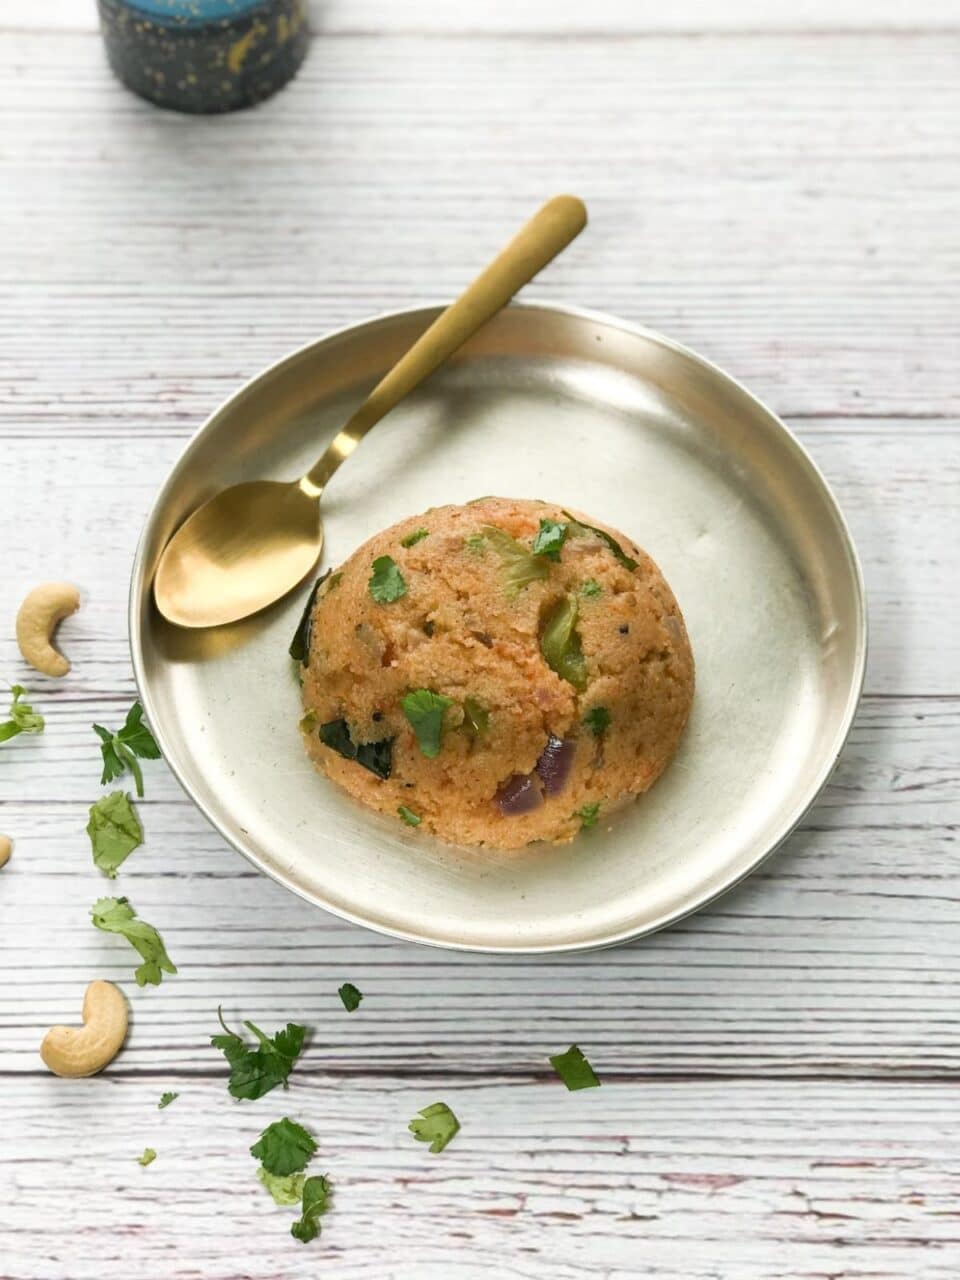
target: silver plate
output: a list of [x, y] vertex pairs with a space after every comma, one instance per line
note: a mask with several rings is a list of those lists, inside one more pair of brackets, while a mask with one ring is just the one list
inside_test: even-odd
[[221, 406], [196, 435], [166, 481], [147, 522], [133, 568], [129, 621], [134, 670], [149, 721], [182, 787], [223, 835], [255, 865], [314, 904], [387, 934], [453, 948], [538, 953], [604, 947], [662, 927], [709, 902], [754, 869], [795, 827], [826, 781], [850, 728], [864, 679], [866, 624], [862, 578], [850, 535], [826, 483], [788, 428], [740, 386], [698, 356], [653, 332], [575, 309], [516, 303], [490, 323], [442, 372], [390, 414], [339, 472], [324, 499], [325, 565], [338, 563], [374, 532], [424, 508], [488, 494], [541, 498], [584, 510], [626, 531], [658, 561], [684, 610], [698, 667], [693, 714], [678, 756], [647, 797], [568, 845], [503, 854], [451, 848], [366, 811], [313, 771], [300, 746], [298, 684], [286, 651], [308, 587], [256, 618], [213, 632], [185, 632], [167, 625], [153, 608], [149, 586], [160, 549], [188, 512], [214, 492], [241, 479], [295, 477], [317, 456], [359, 399], [438, 313], [430, 308], [383, 316], [324, 338], [272, 366]]

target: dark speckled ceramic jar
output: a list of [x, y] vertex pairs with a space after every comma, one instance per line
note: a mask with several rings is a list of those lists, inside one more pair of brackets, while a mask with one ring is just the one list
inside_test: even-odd
[[309, 38], [304, 0], [98, 0], [103, 34], [110, 65], [121, 81], [136, 93], [162, 107], [193, 113], [216, 113], [249, 106], [273, 94], [294, 76], [306, 53]]

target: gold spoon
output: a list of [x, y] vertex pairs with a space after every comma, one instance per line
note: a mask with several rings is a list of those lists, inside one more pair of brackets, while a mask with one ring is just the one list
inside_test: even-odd
[[365, 435], [381, 418], [450, 356], [581, 232], [587, 221], [585, 205], [574, 196], [560, 195], [548, 201], [466, 290], [433, 323], [376, 386], [307, 474], [294, 482], [254, 481], [227, 488], [196, 510], [175, 533], [163, 552], [153, 582], [158, 610], [169, 620], [184, 627], [209, 627], [232, 622], [259, 611], [292, 590], [318, 561], [324, 541], [318, 502], [328, 481]]

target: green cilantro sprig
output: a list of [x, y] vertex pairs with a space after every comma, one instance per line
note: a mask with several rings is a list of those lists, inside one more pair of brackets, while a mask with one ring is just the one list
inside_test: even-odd
[[420, 527], [405, 535], [401, 540], [401, 546], [405, 548], [409, 548], [415, 545], [422, 540], [429, 536], [429, 532], [425, 527]]
[[408, 692], [401, 700], [401, 707], [406, 718], [412, 727], [422, 754], [430, 759], [436, 757], [440, 749], [444, 712], [452, 703], [452, 699], [428, 689], [419, 689]]
[[278, 1031], [270, 1038], [249, 1020], [242, 1024], [255, 1036], [258, 1044], [252, 1049], [240, 1035], [230, 1030], [224, 1022], [221, 1008], [218, 1008], [218, 1018], [224, 1034], [213, 1035], [210, 1043], [223, 1053], [231, 1069], [229, 1091], [235, 1098], [249, 1100], [260, 1098], [280, 1084], [287, 1088], [287, 1079], [303, 1047], [307, 1031], [306, 1027], [298, 1024], [288, 1023], [285, 1029]]
[[6, 741], [22, 733], [37, 734], [44, 732], [45, 721], [43, 716], [34, 712], [32, 706], [19, 700], [28, 692], [23, 686], [16, 684], [11, 687], [12, 697], [8, 720], [0, 724], [0, 742]]
[[114, 733], [97, 724], [92, 726], [100, 739], [103, 768], [101, 779], [101, 786], [121, 775], [128, 767], [135, 781], [137, 797], [142, 798], [144, 794], [142, 773], [136, 757], [155, 760], [161, 756], [160, 750], [149, 728], [142, 722], [143, 708], [140, 702], [136, 700], [128, 713], [123, 727]]
[[574, 815], [580, 818], [582, 829], [587, 829], [596, 825], [599, 816], [600, 806], [600, 802], [591, 802], [582, 806]]
[[167, 1107], [180, 1096], [178, 1092], [172, 1091], [167, 1091], [162, 1094], [158, 1104], [158, 1109], [164, 1109]]
[[345, 1009], [349, 1012], [355, 1011], [359, 1006], [363, 998], [362, 994], [356, 986], [348, 982], [341, 985], [338, 990], [339, 995]]
[[301, 1217], [291, 1225], [291, 1235], [304, 1244], [312, 1240], [320, 1233], [319, 1217], [328, 1210], [331, 1188], [328, 1178], [322, 1175], [306, 1178], [302, 1188]]
[[114, 879], [118, 869], [132, 851], [143, 843], [143, 830], [133, 806], [127, 794], [118, 790], [103, 796], [90, 807], [87, 833], [90, 839], [94, 864], [109, 878]]
[[437, 1102], [421, 1110], [408, 1126], [409, 1130], [418, 1141], [429, 1143], [429, 1148], [432, 1153], [439, 1153], [446, 1147], [460, 1129], [459, 1121], [450, 1108], [444, 1102]]
[[162, 980], [162, 973], [177, 974], [177, 968], [169, 959], [161, 936], [153, 926], [138, 918], [135, 911], [126, 898], [105, 897], [98, 900], [91, 909], [92, 922], [99, 930], [118, 934], [126, 938], [144, 960], [137, 968], [134, 975], [138, 986], [159, 985]]
[[261, 1165], [257, 1172], [258, 1179], [268, 1191], [277, 1205], [283, 1207], [288, 1207], [300, 1204], [305, 1178], [303, 1172], [280, 1177], [271, 1173]]
[[540, 519], [539, 528], [532, 545], [533, 554], [545, 556], [556, 562], [560, 560], [560, 550], [568, 534], [568, 525], [548, 519]]
[[573, 1091], [596, 1087], [600, 1087], [601, 1083], [590, 1063], [577, 1045], [573, 1045], [564, 1053], [550, 1057], [550, 1062], [568, 1090]]
[[141, 1166], [145, 1167], [151, 1164], [157, 1157], [157, 1153], [155, 1149], [146, 1146], [142, 1155], [138, 1158], [138, 1162]]
[[407, 593], [407, 585], [398, 567], [392, 557], [385, 555], [375, 559], [372, 564], [372, 574], [368, 584], [369, 593], [376, 602], [384, 604], [396, 601]]
[[300, 1124], [285, 1117], [265, 1127], [256, 1143], [250, 1147], [250, 1152], [270, 1174], [285, 1176], [303, 1171], [317, 1149], [317, 1143], [309, 1132]]
[[610, 711], [605, 706], [594, 706], [583, 719], [583, 723], [589, 728], [595, 737], [599, 737], [604, 733], [611, 723]]

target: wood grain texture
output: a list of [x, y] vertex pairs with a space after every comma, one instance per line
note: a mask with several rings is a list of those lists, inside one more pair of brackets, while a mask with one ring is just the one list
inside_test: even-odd
[[[597, 0], [588, 7], [550, 0], [526, 0], [521, 6], [508, 0], [462, 0], [456, 7], [443, 0], [406, 0], [402, 5], [383, 0], [307, 0], [312, 29], [319, 38], [350, 32], [377, 35], [400, 31], [429, 34], [456, 31], [532, 34], [557, 38], [586, 32], [625, 33], [654, 33], [668, 31], [684, 34], [751, 31], [775, 33], [889, 30], [895, 31], [948, 30], [959, 26], [956, 12], [939, 0], [916, 0], [908, 6], [892, 0], [771, 0], [728, 0], [721, 6], [710, 0], [678, 0], [667, 6], [660, 0]], [[44, 0], [41, 7], [33, 0], [1, 0], [0, 28], [95, 33], [97, 22], [93, 0]]]
[[[344, 1280], [633, 1280], [955, 1280], [960, 1246], [957, 1081], [960, 1076], [960, 900], [955, 883], [960, 790], [960, 601], [956, 587], [960, 494], [956, 192], [960, 99], [958, 13], [940, 4], [811, 0], [596, 4], [343, 0], [311, 5], [318, 40], [299, 78], [268, 105], [229, 118], [192, 120], [148, 109], [109, 78], [90, 3], [0, 0], [0, 607], [0, 676], [30, 685], [48, 733], [0, 746], [0, 827], [17, 841], [0, 881], [0, 1059], [5, 1125], [0, 1152], [0, 1280], [288, 1280], [322, 1270]], [[117, 722], [135, 695], [125, 637], [126, 586], [135, 537], [167, 468], [206, 414], [243, 380], [292, 347], [372, 312], [450, 296], [543, 196], [565, 188], [588, 200], [592, 228], [533, 290], [651, 324], [718, 361], [786, 416], [836, 491], [863, 557], [873, 623], [866, 698], [839, 768], [819, 803], [780, 853], [738, 890], [669, 932], [608, 953], [526, 960], [441, 953], [369, 934], [313, 910], [246, 866], [187, 803], [162, 762], [147, 766], [146, 843], [112, 884], [93, 869], [84, 823], [100, 787], [92, 721]], [[337, 1194], [320, 1243], [302, 1251], [256, 1181], [247, 1149], [263, 1125], [287, 1111], [313, 1126]], [[231, 1017], [309, 1021], [313, 1038], [289, 1092], [250, 1106], [231, 1104], [210, 1036], [219, 1002]], [[85, 984], [97, 975], [122, 982], [134, 1012], [128, 1045], [104, 1078], [55, 1082], [36, 1054], [45, 1027], [77, 1018]], [[62, 633], [75, 669], [64, 683], [46, 682], [22, 666], [9, 624], [25, 590], [51, 574], [77, 580], [85, 603]], [[136, 990], [127, 945], [89, 926], [90, 903], [123, 892], [162, 932], [180, 972], [158, 989]], [[464, 1130], [442, 1156], [429, 1156], [404, 1130], [416, 1109], [442, 1096], [460, 1115]], [[546, 1060], [578, 1040], [605, 1079], [599, 1092], [567, 1095]], [[345, 979], [367, 994], [360, 1011], [347, 1016], [335, 993]], [[162, 1114], [155, 1101], [169, 1087], [183, 1096]], [[160, 1152], [148, 1170], [134, 1162], [147, 1143]]]
[[[489, 1280], [493, 1277], [616, 1280], [785, 1280], [789, 1277], [954, 1280], [960, 1241], [957, 1091], [945, 1085], [809, 1084], [608, 1084], [590, 1093], [568, 1094], [557, 1081], [530, 1083], [493, 1078], [479, 1085], [429, 1075], [415, 1081], [326, 1077], [296, 1081], [286, 1095], [244, 1105], [231, 1102], [221, 1080], [187, 1081], [172, 1075], [135, 1083], [102, 1078], [64, 1089], [48, 1078], [6, 1085], [5, 1105], [15, 1107], [32, 1136], [30, 1160], [0, 1171], [0, 1237], [11, 1245], [0, 1266], [6, 1280], [92, 1280], [129, 1273], [132, 1257], [151, 1280], [284, 1280], [329, 1273], [341, 1280]], [[248, 1148], [266, 1123], [286, 1112], [310, 1126], [321, 1144], [313, 1164], [335, 1184], [321, 1239], [303, 1248], [288, 1236], [291, 1211], [275, 1208], [258, 1182]], [[408, 1118], [440, 1097], [462, 1118], [463, 1130], [440, 1156], [431, 1155], [405, 1132]], [[181, 1097], [161, 1114], [155, 1108], [162, 1088], [180, 1089]], [[147, 1143], [158, 1151], [156, 1163], [142, 1170], [135, 1160]], [[57, 1231], [49, 1230], [50, 1187], [57, 1186]]]

